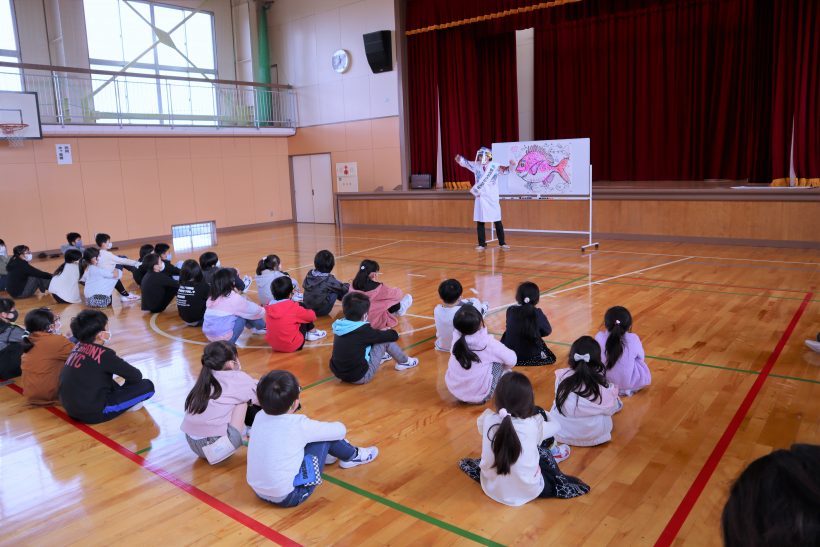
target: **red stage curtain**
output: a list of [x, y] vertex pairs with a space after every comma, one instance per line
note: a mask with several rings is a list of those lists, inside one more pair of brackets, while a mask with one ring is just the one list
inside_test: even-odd
[[[794, 129], [794, 166], [799, 185], [820, 186], [820, 3], [816, 0], [801, 0], [798, 4], [799, 13], [795, 19], [797, 30], [795, 34], [796, 48], [796, 71], [794, 85], [795, 92]], [[780, 0], [781, 5], [788, 2]]]
[[429, 174], [436, 180], [436, 162], [438, 146], [438, 52], [437, 33], [431, 32], [408, 37], [407, 46], [409, 89], [409, 102], [408, 113], [411, 148], [410, 155], [410, 168], [413, 174]]
[[518, 118], [516, 59], [516, 43], [514, 31], [480, 39], [477, 44], [478, 69], [479, 81], [480, 138], [484, 146], [490, 147], [493, 142], [502, 142], [517, 141], [519, 133]]
[[605, 2], [568, 6], [584, 16], [570, 21], [557, 10], [550, 10], [535, 36], [535, 133], [537, 138], [569, 138], [589, 136], [592, 140], [593, 177], [600, 180], [698, 180], [714, 178], [745, 179], [751, 175], [756, 142], [747, 135], [756, 134], [759, 121], [752, 110], [768, 68], [757, 63], [753, 19], [753, 4], [745, 0], [699, 0], [661, 4], [619, 12]]

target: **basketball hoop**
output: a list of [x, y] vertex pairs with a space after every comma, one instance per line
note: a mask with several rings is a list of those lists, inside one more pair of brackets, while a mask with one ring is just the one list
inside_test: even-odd
[[30, 125], [23, 123], [2, 123], [0, 126], [0, 132], [2, 135], [0, 138], [5, 139], [8, 143], [10, 147], [21, 147], [23, 143], [23, 137], [16, 135], [21, 131], [28, 127]]

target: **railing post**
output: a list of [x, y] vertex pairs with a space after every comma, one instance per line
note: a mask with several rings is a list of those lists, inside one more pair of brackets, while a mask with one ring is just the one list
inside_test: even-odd
[[[120, 98], [119, 84], [119, 80], [115, 79], [113, 80], [116, 103], [118, 125], [122, 128], [122, 110]], [[95, 118], [95, 124], [96, 122], [96, 116]]]
[[174, 121], [173, 112], [173, 103], [171, 90], [170, 85], [170, 81], [166, 79], [166, 92], [168, 99], [168, 111], [170, 124], [173, 130]]
[[52, 82], [55, 101], [55, 114], [57, 121], [61, 126], [65, 126], [64, 116], [62, 106], [62, 96], [59, 76], [58, 76], [56, 72], [52, 71]]

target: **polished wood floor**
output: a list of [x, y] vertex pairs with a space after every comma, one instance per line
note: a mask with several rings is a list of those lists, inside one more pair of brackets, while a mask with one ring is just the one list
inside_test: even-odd
[[[158, 392], [143, 410], [88, 428], [67, 421], [60, 409], [29, 408], [13, 384], [0, 389], [0, 512], [2, 545], [228, 544], [407, 545], [497, 544], [514, 545], [653, 545], [658, 539], [683, 545], [720, 545], [719, 516], [729, 483], [752, 459], [795, 442], [820, 443], [820, 357], [802, 343], [820, 330], [820, 251], [809, 250], [605, 241], [599, 252], [581, 256], [576, 239], [510, 234], [511, 251], [474, 252], [470, 235], [353, 229], [340, 232], [330, 225], [294, 225], [222, 235], [216, 249], [223, 262], [250, 274], [261, 254], [278, 253], [286, 269], [303, 277], [316, 251], [325, 247], [337, 254], [336, 276], [349, 281], [363, 257], [380, 262], [384, 281], [413, 294], [416, 303], [400, 322], [401, 345], [422, 361], [418, 368], [400, 373], [387, 366], [368, 386], [343, 385], [331, 377], [328, 366], [330, 340], [314, 343], [298, 354], [272, 354], [261, 337], [240, 339], [243, 368], [256, 377], [273, 368], [292, 370], [304, 385], [303, 409], [312, 418], [344, 421], [352, 443], [378, 445], [381, 454], [373, 464], [348, 470], [328, 466], [326, 481], [303, 507], [284, 510], [259, 502], [245, 481], [245, 449], [213, 468], [192, 455], [179, 430], [184, 399], [197, 374], [204, 338], [199, 330], [183, 326], [173, 307], [157, 317], [142, 313], [138, 304], [115, 304], [111, 312], [114, 349], [156, 383]], [[540, 303], [555, 329], [547, 341], [563, 363], [569, 342], [600, 329], [605, 308], [617, 304], [630, 308], [647, 352], [654, 380], [650, 388], [625, 401], [625, 409], [616, 416], [612, 443], [595, 448], [576, 448], [561, 468], [592, 485], [591, 494], [574, 500], [538, 500], [516, 509], [495, 503], [455, 467], [459, 457], [478, 456], [481, 446], [474, 420], [483, 408], [457, 404], [442, 383], [448, 355], [433, 350], [433, 309], [441, 279], [459, 278], [469, 296], [473, 289], [494, 308], [486, 322], [493, 333], [504, 331], [504, 307], [513, 301], [517, 283], [531, 279], [546, 293]], [[536, 387], [538, 404], [549, 407], [553, 397], [553, 367], [524, 370]], [[56, 306], [46, 297], [17, 301], [21, 314], [44, 303], [60, 311], [65, 326], [81, 306]], [[199, 250], [175, 253], [175, 260], [199, 255]], [[39, 268], [52, 269], [58, 261], [34, 261]]]

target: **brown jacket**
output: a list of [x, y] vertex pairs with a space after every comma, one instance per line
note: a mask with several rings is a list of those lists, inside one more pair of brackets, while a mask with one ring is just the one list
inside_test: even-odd
[[60, 373], [75, 344], [63, 336], [42, 332], [36, 332], [29, 335], [29, 340], [33, 343], [33, 347], [22, 356], [22, 382], [24, 394], [32, 404], [39, 405], [52, 404], [58, 402], [58, 392]]

